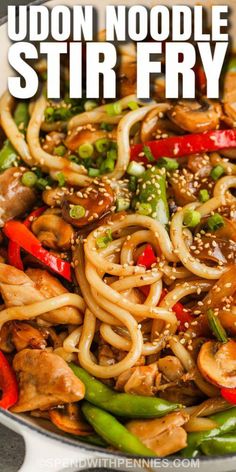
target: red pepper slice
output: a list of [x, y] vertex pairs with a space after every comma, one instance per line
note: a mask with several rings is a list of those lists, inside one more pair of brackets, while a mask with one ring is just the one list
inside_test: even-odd
[[149, 244], [147, 244], [144, 250], [140, 255], [137, 260], [137, 265], [146, 267], [146, 269], [150, 269], [153, 263], [154, 264], [156, 261], [156, 256], [151, 245]]
[[[9, 264], [15, 267], [20, 270], [24, 270], [23, 263], [21, 257], [20, 250], [21, 250], [19, 245], [12, 241], [9, 241], [8, 248], [8, 260]], [[24, 221], [24, 225], [28, 228], [30, 228], [31, 224], [34, 219], [38, 217], [45, 211], [47, 207], [43, 206], [32, 211]]]
[[236, 388], [223, 388], [225, 387], [221, 388], [221, 393], [222, 397], [230, 403], [236, 405]]
[[0, 389], [2, 392], [2, 396], [0, 402], [0, 407], [4, 409], [8, 409], [16, 403], [18, 399], [18, 387], [16, 377], [14, 372], [3, 353], [0, 350]]
[[[226, 130], [221, 130], [211, 131], [199, 134], [190, 134], [181, 136], [169, 137], [169, 138], [145, 143], [145, 146], [149, 147], [155, 160], [164, 156], [173, 158], [185, 156], [192, 154], [217, 151], [223, 149], [232, 148], [236, 148], [236, 129], [228, 129]], [[148, 164], [148, 161], [142, 154], [144, 144], [136, 144], [131, 147], [130, 154], [131, 160], [140, 161]]]
[[71, 281], [71, 267], [70, 263], [59, 258], [42, 247], [41, 243], [25, 225], [21, 222], [12, 220], [5, 223], [3, 230], [6, 236], [12, 241], [16, 243], [27, 252], [28, 252], [38, 259], [52, 270], [69, 281]]

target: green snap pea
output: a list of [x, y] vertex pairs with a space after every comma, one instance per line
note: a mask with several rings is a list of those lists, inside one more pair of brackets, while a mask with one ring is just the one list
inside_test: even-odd
[[138, 197], [138, 201], [136, 204], [136, 211], [140, 212], [139, 211], [139, 206], [148, 205], [150, 206], [150, 216], [158, 221], [164, 225], [168, 224], [169, 220], [169, 210], [166, 193], [166, 180], [165, 169], [161, 169], [153, 166], [152, 168], [147, 170], [142, 174], [140, 179], [143, 179], [139, 183], [137, 193]]
[[187, 447], [183, 449], [182, 454], [185, 457], [189, 457], [193, 456], [197, 454], [199, 448], [205, 440], [219, 436], [225, 433], [227, 433], [236, 429], [236, 406], [227, 410], [208, 417], [217, 423], [219, 426], [207, 431], [193, 432], [188, 434], [187, 444], [188, 443]]
[[114, 391], [90, 375], [82, 368], [72, 363], [71, 362], [70, 366], [76, 376], [82, 381], [85, 386], [85, 399], [91, 403], [121, 417], [121, 416], [129, 418], [150, 418], [161, 417], [181, 407], [180, 406], [162, 399], [154, 397], [149, 397], [123, 393], [119, 393]]
[[28, 106], [27, 102], [19, 102], [16, 107], [14, 114], [14, 120], [17, 126], [19, 127], [20, 131], [25, 131], [25, 130], [27, 127], [29, 120]]
[[235, 454], [236, 452], [236, 432], [233, 432], [219, 437], [215, 437], [211, 439], [204, 441], [200, 447], [201, 451], [206, 455], [216, 455]]
[[[89, 435], [85, 436], [74, 436], [75, 439], [81, 442], [87, 443], [90, 444], [101, 447], [107, 447], [107, 444], [101, 437], [94, 433], [94, 434]], [[70, 436], [71, 438], [71, 435]]]
[[8, 139], [4, 143], [2, 148], [0, 152], [0, 171], [6, 170], [7, 169], [13, 166], [13, 165], [16, 160], [17, 156], [16, 152]]
[[98, 435], [102, 437], [108, 444], [113, 446], [122, 451], [143, 456], [156, 456], [155, 452], [148, 448], [140, 441], [138, 437], [129, 432], [118, 420], [109, 413], [93, 405], [88, 402], [84, 402], [82, 406], [82, 411], [88, 421], [94, 429]]

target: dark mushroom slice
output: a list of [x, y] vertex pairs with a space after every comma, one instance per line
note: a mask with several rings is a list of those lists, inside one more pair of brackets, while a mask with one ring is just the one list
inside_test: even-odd
[[69, 403], [62, 407], [53, 409], [49, 411], [49, 415], [52, 422], [58, 428], [68, 433], [81, 436], [85, 436], [91, 434], [93, 431], [90, 425], [85, 422], [83, 418], [78, 404], [73, 403]]
[[94, 181], [91, 185], [74, 193], [74, 194], [65, 197], [62, 203], [62, 216], [67, 222], [78, 228], [82, 228], [95, 222], [100, 221], [103, 217], [111, 212], [114, 201], [114, 194], [109, 184], [101, 181]]
[[218, 103], [214, 103], [210, 101], [203, 97], [200, 101], [191, 101], [183, 100], [176, 103], [171, 109], [168, 113], [170, 120], [182, 129], [191, 133], [197, 133], [217, 129], [219, 122], [221, 114], [221, 107]]
[[70, 151], [74, 152], [78, 150], [81, 145], [86, 144], [93, 144], [100, 139], [104, 139], [116, 140], [116, 129], [112, 130], [112, 132], [108, 132], [104, 130], [99, 129], [98, 125], [94, 124], [90, 125], [83, 126], [76, 128], [73, 130], [68, 132], [68, 134], [64, 142], [65, 145]]
[[213, 341], [209, 341], [203, 344], [200, 350], [197, 361], [199, 369], [204, 378], [210, 382], [218, 387], [232, 388], [236, 388], [236, 343], [234, 340], [230, 340], [225, 343], [221, 343]]
[[44, 246], [57, 250], [66, 250], [70, 249], [74, 233], [72, 226], [64, 220], [61, 216], [54, 214], [50, 213], [44, 214], [38, 217], [32, 224], [31, 228], [33, 232], [38, 238]]

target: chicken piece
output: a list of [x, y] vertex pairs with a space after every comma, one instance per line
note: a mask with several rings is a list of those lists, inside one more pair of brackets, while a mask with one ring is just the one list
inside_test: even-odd
[[79, 401], [84, 397], [85, 389], [83, 384], [74, 374], [63, 359], [55, 354], [46, 351], [26, 349], [17, 353], [12, 364], [17, 376], [19, 384], [19, 398], [17, 404], [12, 407], [12, 411], [17, 412], [22, 412], [36, 409], [45, 410], [51, 407], [68, 403]]
[[130, 393], [141, 395], [150, 396], [154, 395], [161, 380], [161, 375], [158, 371], [156, 362], [153, 364], [135, 367], [128, 370], [123, 373], [117, 378], [116, 385], [116, 389]]
[[[37, 290], [39, 290], [43, 297], [47, 299], [69, 292], [58, 280], [45, 270], [39, 269], [29, 269], [25, 272], [34, 283]], [[78, 309], [73, 307], [68, 306], [54, 310], [40, 317], [42, 319], [51, 323], [56, 324], [80, 324], [82, 321], [81, 315]]]
[[5, 324], [2, 328], [0, 332], [0, 349], [6, 352], [12, 352], [15, 347], [17, 351], [19, 351], [29, 347], [33, 349], [44, 349], [47, 343], [46, 342], [45, 335], [38, 329], [25, 322], [14, 321]]
[[159, 359], [157, 363], [159, 371], [163, 374], [166, 379], [171, 382], [180, 380], [181, 378], [184, 374], [184, 370], [182, 365], [178, 358], [174, 356], [169, 355]]
[[[0, 292], [6, 306], [6, 307], [27, 305], [68, 292], [59, 281], [45, 270], [37, 269], [28, 269], [26, 273], [8, 265], [0, 263]], [[41, 319], [53, 324], [80, 324], [82, 320], [81, 312], [77, 308], [71, 307], [63, 307], [49, 312], [40, 316]]]
[[162, 457], [179, 451], [187, 445], [187, 433], [182, 427], [189, 419], [189, 415], [183, 411], [169, 414], [163, 418], [151, 420], [134, 420], [125, 425], [131, 433], [139, 437], [144, 444], [151, 449], [156, 452], [157, 455]]
[[12, 218], [22, 215], [26, 212], [31, 209], [34, 204], [36, 200], [36, 194], [34, 189], [29, 187], [24, 186], [21, 182], [22, 175], [26, 169], [21, 167], [21, 168], [12, 167], [4, 171], [0, 176], [0, 227], [4, 225], [5, 222]]

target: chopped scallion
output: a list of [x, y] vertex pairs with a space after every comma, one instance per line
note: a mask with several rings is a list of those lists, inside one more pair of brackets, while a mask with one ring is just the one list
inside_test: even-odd
[[207, 189], [202, 189], [201, 191], [200, 189], [199, 196], [199, 200], [203, 203], [204, 203], [209, 200], [210, 196], [209, 197], [209, 193]]
[[118, 212], [121, 211], [127, 211], [125, 210], [129, 209], [130, 205], [130, 200], [127, 198], [126, 198], [121, 197], [117, 198], [116, 204], [116, 208]]
[[77, 151], [79, 155], [82, 159], [86, 159], [91, 157], [93, 155], [94, 149], [92, 144], [90, 143], [85, 143], [80, 145]]
[[116, 102], [107, 104], [105, 108], [107, 113], [111, 116], [118, 115], [122, 113], [122, 106], [120, 102], [118, 101]]
[[138, 177], [142, 175], [145, 171], [145, 167], [141, 164], [135, 161], [131, 161], [127, 169], [127, 173], [130, 175], [132, 175]]
[[37, 176], [34, 172], [30, 171], [28, 171], [24, 173], [21, 180], [22, 184], [27, 187], [34, 187], [36, 185], [38, 178], [37, 180]]
[[105, 152], [109, 149], [110, 141], [106, 138], [100, 138], [102, 139], [98, 139], [95, 143], [95, 147], [96, 149], [99, 153], [103, 153]]
[[112, 236], [112, 232], [111, 230], [107, 230], [105, 234], [105, 236], [98, 237], [96, 240], [96, 244], [99, 249], [103, 249], [107, 247], [110, 241], [111, 242], [113, 240]]
[[70, 209], [69, 214], [72, 219], [80, 219], [84, 217], [86, 213], [86, 212], [85, 208], [81, 205], [71, 205]]
[[200, 222], [201, 218], [201, 214], [197, 211], [193, 210], [188, 210], [184, 212], [184, 217], [183, 221], [185, 226], [192, 228], [196, 227]]
[[178, 161], [176, 159], [164, 157], [159, 159], [158, 158], [157, 165], [160, 168], [164, 168], [168, 171], [174, 171], [178, 169], [179, 165]]
[[148, 161], [151, 162], [155, 161], [155, 160], [151, 151], [150, 147], [146, 145], [144, 145], [143, 148], [143, 152]]
[[211, 171], [210, 175], [214, 181], [218, 180], [225, 172], [223, 167], [220, 165], [218, 165], [214, 167]]
[[216, 213], [215, 214], [209, 217], [207, 221], [208, 228], [212, 231], [215, 231], [224, 226], [224, 220], [222, 216], [220, 214]]
[[151, 204], [147, 203], [139, 203], [139, 201], [136, 205], [136, 212], [141, 215], [147, 216], [151, 215], [152, 211], [152, 207]]
[[227, 335], [225, 330], [221, 324], [219, 319], [217, 315], [215, 315], [213, 310], [212, 309], [208, 309], [207, 312], [207, 318], [209, 326], [214, 334], [218, 340], [219, 341], [224, 343], [228, 341]]

